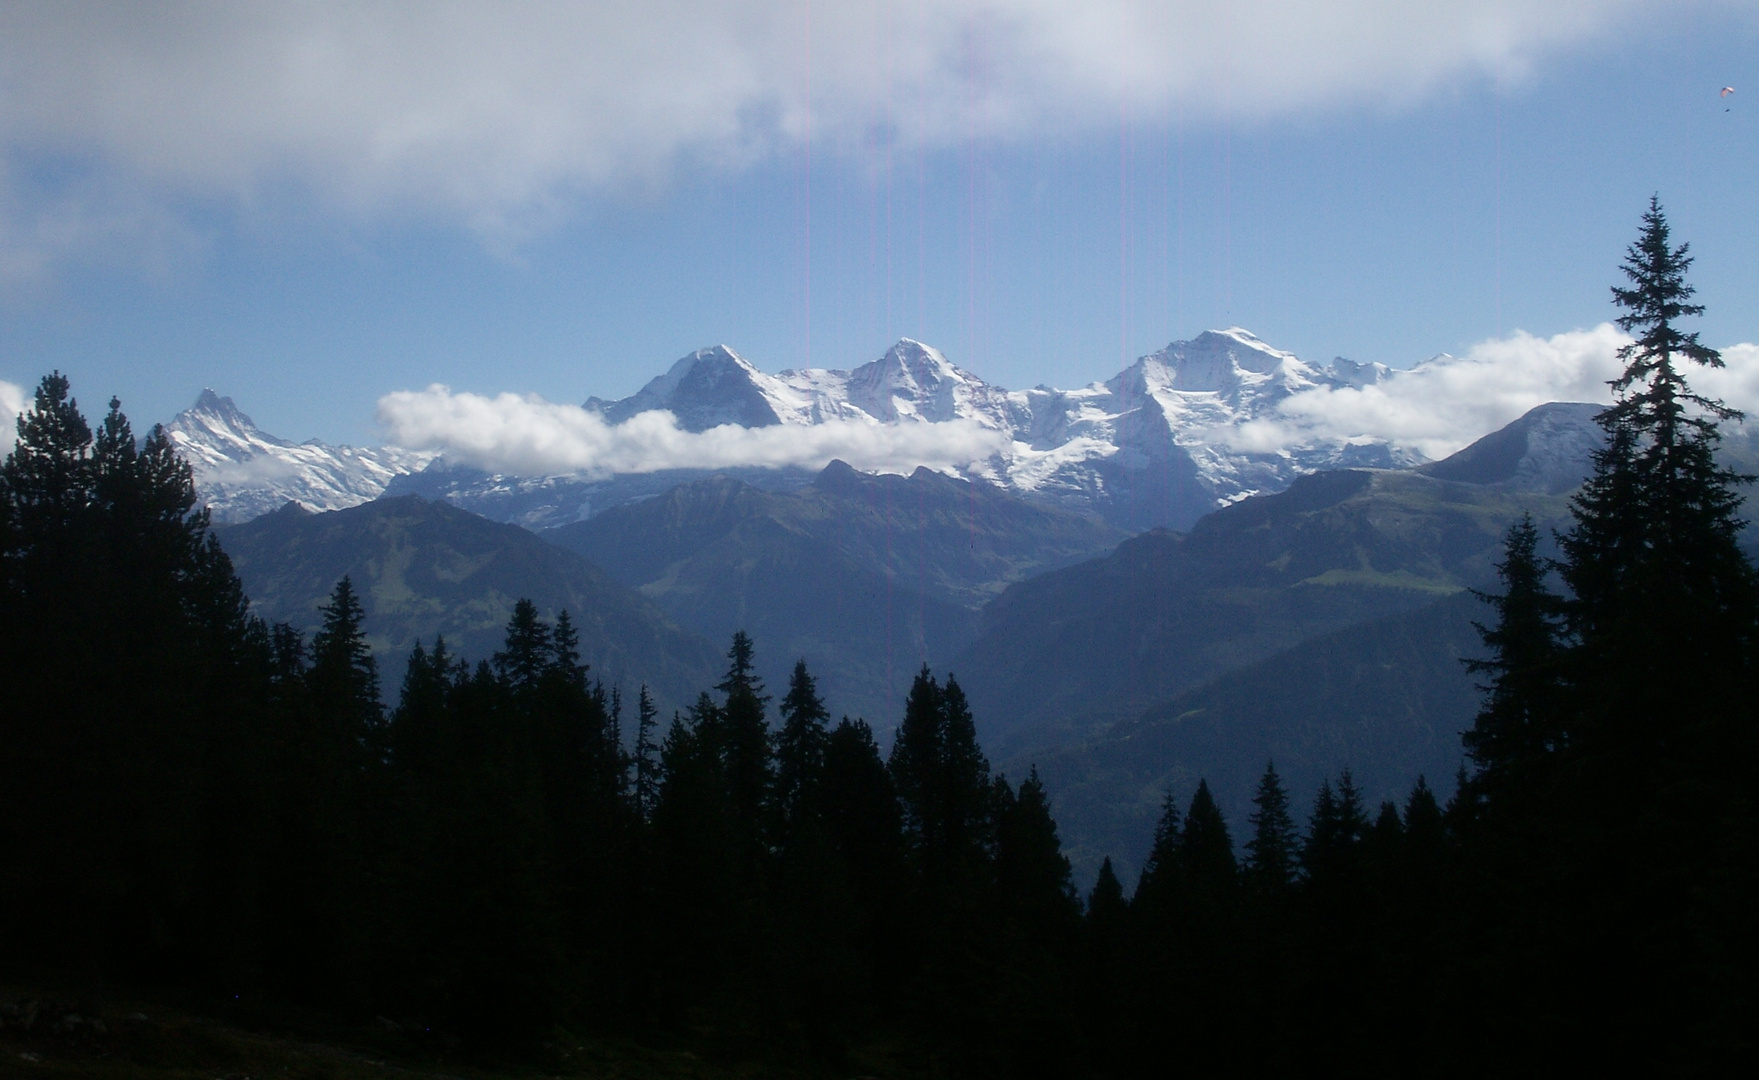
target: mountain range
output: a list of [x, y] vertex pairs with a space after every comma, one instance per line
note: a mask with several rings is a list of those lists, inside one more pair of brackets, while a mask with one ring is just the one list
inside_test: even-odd
[[311, 510], [336, 510], [358, 505], [381, 495], [394, 477], [422, 469], [436, 455], [394, 447], [362, 448], [329, 445], [316, 441], [294, 443], [263, 432], [230, 399], [205, 388], [192, 406], [165, 425], [167, 433], [194, 470], [200, 495], [217, 523], [243, 522], [295, 502]]
[[[837, 421], [876, 425], [963, 422], [993, 434], [997, 451], [965, 468], [967, 479], [987, 481], [1026, 498], [1093, 515], [1132, 532], [1155, 526], [1184, 528], [1209, 511], [1248, 495], [1281, 490], [1302, 473], [1333, 467], [1399, 467], [1420, 463], [1422, 456], [1389, 440], [1357, 437], [1242, 449], [1241, 428], [1267, 417], [1298, 391], [1369, 386], [1397, 376], [1383, 365], [1337, 360], [1317, 368], [1239, 328], [1207, 332], [1143, 357], [1110, 379], [1076, 389], [1005, 390], [950, 362], [938, 349], [904, 338], [878, 359], [850, 370], [814, 369], [765, 374], [727, 346], [700, 349], [682, 358], [627, 399], [587, 399], [585, 407], [613, 425], [650, 410], [669, 410], [685, 432], [700, 432], [729, 423], [747, 428], [814, 425]], [[295, 444], [262, 433], [228, 400], [209, 391], [167, 426], [196, 466], [199, 484], [219, 520], [244, 520], [294, 499], [314, 510], [346, 508], [385, 492], [440, 498], [488, 517], [538, 528], [568, 523], [708, 474], [675, 470], [591, 478], [577, 474], [521, 475], [487, 472], [427, 452]], [[801, 470], [737, 469], [745, 483], [784, 490], [800, 487], [813, 473]]]
[[351, 573], [366, 599], [373, 644], [392, 673], [412, 643], [441, 633], [473, 659], [492, 654], [514, 597], [530, 596], [549, 614], [565, 606], [581, 621], [588, 662], [614, 686], [646, 681], [673, 707], [714, 683], [726, 637], [739, 628], [755, 637], [760, 675], [778, 692], [795, 658], [807, 659], [833, 712], [867, 716], [883, 739], [897, 722], [908, 681], [923, 662], [957, 675], [969, 694], [987, 751], [1013, 776], [1039, 765], [1080, 871], [1090, 854], [1109, 851], [1125, 863], [1140, 855], [1163, 789], [1206, 775], [1237, 825], [1255, 773], [1274, 756], [1297, 793], [1347, 763], [1377, 792], [1417, 771], [1449, 773], [1475, 697], [1456, 660], [1473, 641], [1471, 588], [1489, 584], [1503, 529], [1522, 511], [1557, 522], [1597, 443], [1593, 405], [1544, 406], [1443, 461], [1412, 469], [1335, 469], [1302, 476], [1283, 492], [1235, 500], [1181, 532], [1157, 528], [1133, 536], [1100, 520], [985, 483], [920, 469], [910, 476], [865, 474], [840, 462], [766, 489], [727, 474], [696, 479], [537, 534], [420, 496], [389, 496], [341, 511], [312, 514], [295, 505], [219, 532], [261, 614], [310, 629], [335, 579]]
[[833, 712], [867, 716], [883, 738], [896, 723], [904, 690], [923, 661], [960, 677], [991, 758], [1014, 775], [1039, 766], [1080, 871], [1106, 851], [1128, 866], [1144, 846], [1163, 792], [1207, 776], [1239, 829], [1252, 779], [1274, 757], [1299, 802], [1319, 779], [1349, 764], [1376, 798], [1422, 771], [1443, 788], [1477, 698], [1457, 660], [1472, 648], [1479, 606], [1466, 590], [1490, 584], [1503, 530], [1522, 511], [1556, 523], [1601, 439], [1592, 404], [1546, 404], [1442, 461], [1424, 462], [1386, 440], [1241, 453], [1228, 435], [1304, 388], [1373, 385], [1391, 374], [1339, 360], [1322, 372], [1233, 329], [1172, 345], [1105, 382], [1074, 391], [1002, 391], [910, 340], [854, 371], [762, 373], [725, 347], [693, 352], [628, 399], [585, 403], [611, 425], [662, 408], [686, 431], [842, 422], [885, 424], [965, 422], [1003, 433], [1007, 449], [958, 477], [930, 470], [876, 476], [853, 468], [674, 470], [604, 477], [492, 475], [433, 455], [291, 443], [260, 433], [233, 403], [209, 391], [171, 425], [219, 519], [256, 519], [220, 530], [260, 613], [310, 629], [337, 576], [352, 574], [367, 600], [371, 639], [392, 672], [412, 643], [440, 632], [473, 659], [492, 654], [514, 597], [531, 596], [549, 614], [566, 606], [582, 623], [583, 648], [596, 673], [626, 690], [645, 680], [671, 708], [714, 683], [726, 637], [741, 628], [756, 639], [760, 674], [779, 691], [795, 658], [807, 659]]

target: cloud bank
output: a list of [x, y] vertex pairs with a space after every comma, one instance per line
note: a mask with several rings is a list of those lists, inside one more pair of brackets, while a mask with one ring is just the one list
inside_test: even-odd
[[1552, 53], [1619, 29], [1660, 0], [1286, 0], [901, 0], [880, 4], [778, 3], [773, 0], [653, 0], [640, 4], [455, 0], [427, 4], [210, 0], [170, 5], [21, 1], [0, 6], [0, 188], [41, 160], [84, 163], [82, 193], [0, 194], [0, 243], [26, 249], [0, 258], [16, 274], [33, 265], [30, 251], [121, 230], [156, 230], [153, 208], [191, 197], [256, 202], [291, 186], [355, 214], [420, 214], [500, 237], [543, 226], [585, 194], [652, 187], [681, 167], [733, 171], [812, 139], [815, 146], [858, 153], [878, 145], [936, 147], [975, 138], [1045, 138], [1115, 124], [1121, 105], [1140, 121], [1161, 117], [1258, 119], [1352, 106], [1404, 108], [1464, 79], [1519, 80]]
[[0, 458], [10, 454], [16, 442], [16, 424], [18, 416], [27, 408], [28, 400], [22, 387], [0, 379]]
[[782, 425], [748, 429], [731, 424], [696, 433], [681, 430], [671, 412], [649, 411], [612, 426], [596, 412], [527, 395], [503, 394], [494, 397], [454, 392], [438, 383], [422, 391], [398, 391], [379, 399], [378, 417], [392, 443], [411, 449], [439, 451], [453, 461], [492, 471], [524, 475], [575, 473], [589, 478], [677, 469], [712, 469], [744, 466], [820, 468], [837, 458], [865, 471], [907, 473], [922, 464], [935, 469], [956, 469], [993, 454], [1007, 446], [1007, 435], [969, 421], [878, 423], [836, 420], [810, 426]]
[[[1288, 446], [1386, 439], [1437, 460], [1549, 401], [1611, 402], [1609, 382], [1623, 370], [1616, 353], [1630, 338], [1608, 323], [1544, 338], [1522, 332], [1477, 344], [1462, 357], [1442, 356], [1398, 372], [1376, 386], [1337, 389], [1322, 387], [1291, 396], [1273, 414], [1214, 435], [1239, 450], [1266, 452]], [[1712, 370], [1688, 365], [1687, 377], [1696, 390], [1759, 417], [1759, 345], [1739, 344], [1722, 350], [1726, 367]]]
[[[838, 457], [865, 471], [907, 473], [919, 465], [954, 471], [1016, 450], [1005, 433], [968, 421], [891, 423], [836, 420], [813, 425], [786, 424], [750, 429], [729, 425], [694, 434], [681, 429], [670, 412], [649, 411], [612, 426], [598, 412], [511, 393], [489, 397], [433, 385], [425, 390], [396, 392], [380, 399], [377, 416], [392, 445], [439, 452], [456, 462], [515, 475], [574, 473], [594, 477], [675, 469], [796, 466], [815, 469]], [[1389, 442], [1436, 460], [1444, 457], [1550, 401], [1610, 402], [1609, 382], [1622, 370], [1616, 351], [1631, 340], [1609, 323], [1543, 338], [1523, 332], [1477, 344], [1462, 357], [1442, 356], [1393, 373], [1379, 384], [1358, 388], [1319, 387], [1294, 394], [1260, 418], [1198, 433], [1198, 440], [1253, 454], [1355, 442]], [[1759, 418], [1759, 344], [1724, 347], [1724, 369], [1689, 368], [1687, 377], [1696, 390]]]

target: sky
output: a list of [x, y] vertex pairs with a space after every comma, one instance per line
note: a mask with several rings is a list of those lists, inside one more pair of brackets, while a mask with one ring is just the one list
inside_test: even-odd
[[644, 4], [9, 4], [0, 10], [0, 384], [0, 407], [52, 368], [67, 372], [89, 412], [114, 393], [139, 425], [169, 418], [211, 385], [277, 435], [361, 444], [385, 439], [382, 403], [443, 383], [459, 395], [535, 395], [555, 404], [627, 395], [693, 348], [725, 342], [764, 369], [857, 366], [909, 335], [1002, 386], [1080, 386], [1202, 329], [1239, 325], [1313, 362], [1341, 355], [1405, 368], [1437, 353], [1499, 358], [1498, 374], [1434, 392], [1494, 394], [1513, 369], [1547, 364], [1613, 316], [1608, 290], [1652, 192], [1693, 251], [1705, 342], [1720, 347], [1758, 340], [1759, 4], [1692, 0], [1431, 0], [1237, 0], [1233, 3], [1022, 0], [855, 3], [657, 0]]

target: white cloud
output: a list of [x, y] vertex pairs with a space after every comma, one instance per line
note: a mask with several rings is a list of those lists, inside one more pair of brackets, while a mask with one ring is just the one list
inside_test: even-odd
[[[1548, 401], [1610, 402], [1609, 383], [1623, 368], [1615, 353], [1630, 339], [1610, 323], [1544, 338], [1522, 332], [1478, 344], [1461, 357], [1442, 356], [1391, 375], [1379, 385], [1341, 389], [1321, 388], [1296, 394], [1282, 403], [1275, 415], [1214, 433], [1240, 450], [1271, 451], [1282, 447], [1385, 438], [1438, 460]], [[1724, 369], [1691, 368], [1686, 375], [1695, 390], [1759, 416], [1759, 345], [1741, 344], [1723, 350]]]
[[18, 416], [25, 411], [28, 400], [22, 387], [0, 379], [0, 460], [11, 453], [16, 441], [16, 424]]
[[671, 412], [649, 411], [612, 426], [595, 412], [530, 396], [456, 393], [437, 383], [423, 391], [399, 391], [379, 399], [378, 417], [392, 443], [412, 449], [439, 451], [451, 460], [492, 471], [528, 475], [575, 473], [590, 477], [681, 468], [721, 468], [743, 466], [820, 468], [837, 457], [865, 471], [904, 473], [920, 465], [943, 470], [965, 466], [1004, 448], [1007, 436], [969, 421], [880, 423], [836, 420], [810, 426], [784, 424], [752, 429], [729, 425], [694, 433], [679, 428]]
[[[555, 2], [301, 3], [231, 0], [155, 5], [16, 1], [0, 8], [0, 155], [78, 160], [172, 204], [191, 195], [254, 202], [291, 183], [354, 213], [411, 212], [465, 223], [492, 239], [514, 237], [567, 211], [581, 193], [649, 189], [681, 165], [733, 170], [811, 138], [818, 145], [855, 151], [884, 141], [928, 147], [978, 138], [1036, 138], [1114, 123], [1124, 101], [1134, 117], [1259, 118], [1353, 106], [1403, 108], [1465, 78], [1520, 79], [1548, 55], [1620, 27], [1659, 0], [1235, 0], [903, 0], [879, 4], [777, 3], [773, 0], [649, 0], [641, 4]], [[27, 214], [0, 243], [53, 247]]]

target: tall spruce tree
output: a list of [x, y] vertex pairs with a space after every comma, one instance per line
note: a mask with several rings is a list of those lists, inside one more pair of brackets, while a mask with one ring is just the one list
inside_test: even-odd
[[1140, 872], [1131, 903], [1132, 909], [1145, 918], [1152, 912], [1164, 918], [1178, 902], [1184, 890], [1184, 866], [1179, 850], [1183, 832], [1179, 808], [1170, 786], [1163, 796], [1161, 814], [1157, 822], [1148, 856]]
[[[252, 887], [224, 878], [242, 870], [257, 786], [239, 772], [251, 760], [256, 694], [246, 671], [266, 669], [267, 629], [250, 623], [230, 563], [207, 536], [207, 515], [196, 509], [192, 476], [160, 428], [140, 444], [116, 400], [96, 434], [79, 410], [67, 378], [55, 372], [41, 381], [0, 474], [0, 675], [10, 690], [0, 729], [0, 879], [0, 917], [26, 927], [93, 977], [118, 964], [145, 964], [180, 973], [241, 944], [228, 936], [251, 920], [236, 910]], [[230, 813], [214, 809], [237, 797]]]
[[1463, 735], [1463, 743], [1476, 768], [1472, 798], [1518, 783], [1561, 745], [1564, 732], [1561, 695], [1564, 647], [1561, 637], [1562, 599], [1546, 588], [1547, 563], [1537, 555], [1538, 533], [1530, 515], [1525, 514], [1506, 532], [1503, 560], [1495, 566], [1504, 590], [1498, 594], [1476, 593], [1496, 610], [1496, 625], [1489, 627], [1474, 623], [1492, 657], [1466, 662], [1469, 671], [1489, 678], [1479, 689], [1486, 696], [1472, 728]]
[[1185, 818], [1179, 841], [1179, 856], [1193, 885], [1210, 892], [1221, 893], [1231, 903], [1231, 891], [1237, 879], [1238, 866], [1230, 834], [1223, 816], [1205, 780], [1201, 778]]
[[744, 630], [734, 634], [728, 654], [729, 664], [727, 675], [716, 688], [726, 696], [719, 712], [719, 746], [737, 848], [752, 874], [768, 848], [766, 815], [774, 784], [774, 762], [766, 713], [769, 698], [754, 670], [754, 645]]
[[555, 652], [549, 627], [543, 623], [533, 602], [524, 598], [517, 600], [507, 627], [504, 647], [493, 656], [495, 672], [512, 690], [519, 691], [536, 689], [541, 677], [552, 665]]
[[364, 632], [365, 612], [349, 577], [345, 576], [336, 584], [328, 604], [323, 607], [323, 624], [312, 640], [312, 661], [307, 677], [315, 709], [342, 745], [365, 750], [371, 746], [383, 720], [377, 664]]
[[1299, 838], [1288, 808], [1288, 797], [1272, 762], [1267, 764], [1253, 798], [1254, 809], [1249, 818], [1253, 836], [1244, 844], [1247, 855], [1244, 870], [1244, 879], [1249, 889], [1260, 898], [1275, 898], [1283, 894], [1294, 881], [1297, 869]]
[[[1735, 409], [1690, 390], [1684, 366], [1721, 368], [1723, 359], [1678, 322], [1703, 313], [1685, 276], [1691, 262], [1686, 244], [1675, 246], [1658, 200], [1653, 198], [1621, 268], [1630, 285], [1613, 289], [1620, 327], [1635, 336], [1619, 353], [1625, 369], [1612, 383], [1615, 403], [1598, 417], [1609, 442], [1595, 457], [1595, 471], [1573, 503], [1574, 526], [1561, 537], [1564, 579], [1573, 594], [1567, 617], [1578, 646], [1571, 650], [1572, 678], [1580, 693], [1573, 721], [1591, 752], [1665, 753], [1687, 727], [1721, 727], [1710, 715], [1738, 712], [1749, 677], [1759, 602], [1753, 570], [1738, 547], [1740, 486], [1746, 479], [1716, 462], [1720, 422], [1742, 417]], [[1687, 698], [1701, 703], [1697, 709], [1677, 708]]]
[[657, 710], [646, 683], [641, 683], [637, 703], [637, 727], [633, 755], [633, 791], [634, 805], [638, 819], [644, 822], [650, 819], [658, 797], [659, 785], [659, 746], [655, 739]]
[[[1540, 997], [1575, 1000], [1561, 1038], [1587, 1044], [1618, 1038], [1634, 1047], [1620, 1058], [1688, 1053], [1679, 1033], [1701, 1025], [1729, 1031], [1721, 1001], [1750, 991], [1727, 977], [1729, 955], [1759, 956], [1751, 934], [1732, 915], [1750, 872], [1755, 813], [1748, 762], [1757, 750], [1751, 690], [1759, 628], [1759, 582], [1739, 546], [1741, 485], [1749, 480], [1717, 462], [1721, 423], [1741, 414], [1689, 387], [1687, 367], [1721, 367], [1722, 359], [1679, 323], [1702, 312], [1685, 277], [1691, 262], [1686, 244], [1675, 245], [1658, 200], [1653, 198], [1621, 268], [1628, 284], [1612, 289], [1620, 326], [1634, 337], [1619, 353], [1625, 369], [1612, 383], [1615, 403], [1598, 418], [1609, 435], [1592, 474], [1572, 503], [1573, 525], [1561, 538], [1561, 575], [1571, 594], [1565, 610], [1571, 641], [1564, 658], [1567, 689], [1561, 748], [1547, 764], [1544, 802], [1524, 815], [1511, 849], [1543, 943], [1510, 948], [1511, 983]], [[1646, 928], [1638, 942], [1627, 944], [1632, 926]], [[1562, 968], [1559, 957], [1588, 958]], [[1679, 988], [1652, 997], [1652, 987]]]
[[828, 714], [818, 693], [815, 681], [803, 659], [797, 662], [791, 675], [788, 692], [777, 707], [783, 722], [776, 741], [776, 764], [775, 797], [783, 845], [789, 843], [799, 832], [807, 816], [812, 812], [818, 783], [823, 774]]

